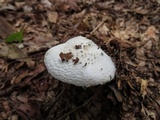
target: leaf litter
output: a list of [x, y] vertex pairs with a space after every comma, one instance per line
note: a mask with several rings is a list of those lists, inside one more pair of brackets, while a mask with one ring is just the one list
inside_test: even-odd
[[[58, 120], [62, 119], [69, 120], [99, 120], [110, 119], [115, 120], [119, 119], [126, 120], [130, 119], [155, 120], [160, 119], [160, 115], [159, 111], [160, 107], [160, 54], [160, 32], [159, 0], [136, 1], [132, 0], [111, 0], [107, 1], [99, 0], [51, 0], [40, 1], [35, 0], [29, 1], [18, 2], [10, 0], [12, 1], [0, 1], [0, 6], [3, 6], [0, 10], [0, 24], [5, 27], [0, 27], [0, 102], [0, 118], [3, 120], [8, 119], [15, 120]], [[117, 71], [115, 79], [111, 82], [101, 86], [96, 86], [89, 88], [83, 88], [74, 86], [59, 82], [50, 76], [46, 70], [43, 61], [45, 52], [51, 47], [63, 42], [77, 35], [85, 36], [91, 39], [102, 48], [105, 52], [111, 56], [116, 65]], [[16, 43], [6, 44], [4, 39], [16, 31], [19, 31], [25, 27], [22, 43]]]

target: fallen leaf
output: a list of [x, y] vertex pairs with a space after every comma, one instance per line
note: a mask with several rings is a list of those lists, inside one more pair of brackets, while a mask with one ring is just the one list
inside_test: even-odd
[[148, 81], [146, 80], [141, 79], [141, 87], [140, 91], [142, 95], [143, 99], [147, 93], [146, 90], [148, 85]]
[[151, 119], [152, 117], [152, 120], [157, 120], [157, 118], [154, 112], [151, 111], [146, 108], [147, 107], [142, 106], [142, 107], [141, 111], [146, 119]]
[[48, 18], [51, 23], [56, 23], [58, 18], [58, 13], [56, 12], [50, 11], [52, 12], [48, 11], [47, 14]]
[[157, 4], [160, 4], [160, 0], [155, 0], [159, 3]]
[[15, 1], [14, 3], [17, 9], [18, 9], [22, 8], [25, 4], [25, 2], [23, 1], [17, 1], [19, 2]]
[[105, 24], [101, 26], [98, 30], [102, 35], [108, 35], [109, 31], [109, 29]]
[[17, 99], [22, 102], [25, 103], [29, 102], [28, 101], [28, 95], [26, 94], [21, 94], [17, 96]]
[[122, 100], [122, 96], [120, 92], [121, 91], [116, 90], [115, 87], [110, 85], [111, 86], [109, 86], [111, 90], [113, 90], [114, 93], [116, 97], [119, 102], [122, 102], [123, 98]]
[[37, 96], [33, 96], [29, 98], [29, 100], [33, 100], [43, 102], [44, 101], [46, 96], [45, 93], [46, 92], [41, 92], [38, 94], [35, 95]]
[[11, 84], [20, 84], [23, 78], [28, 77], [26, 76], [31, 76], [28, 71], [24, 71], [23, 73], [16, 77], [15, 77], [11, 80]]
[[5, 111], [10, 111], [11, 108], [8, 101], [4, 101], [2, 104]]
[[156, 34], [157, 30], [156, 30], [155, 26], [149, 26], [145, 33], [149, 38], [157, 39], [155, 38], [157, 38]]
[[[17, 109], [23, 112], [24, 113], [29, 114], [29, 113], [35, 114], [35, 110], [34, 112], [31, 107], [28, 103], [22, 103], [15, 109]], [[32, 113], [32, 112], [33, 112], [34, 113]]]
[[0, 46], [0, 56], [4, 58], [15, 59], [20, 59], [28, 57], [27, 56], [25, 53], [14, 44], [9, 45], [4, 43], [1, 43]]
[[7, 10], [13, 10], [14, 11], [16, 9], [13, 5], [9, 4], [5, 5], [4, 5], [0, 7], [0, 11]]
[[14, 31], [13, 27], [6, 21], [6, 19], [0, 16], [0, 27], [1, 25], [0, 30], [0, 37], [4, 39], [9, 35], [13, 33]]
[[79, 8], [78, 2], [80, 2], [80, 0], [68, 0], [69, 4], [71, 8], [72, 9], [76, 11], [80, 11], [80, 6]]
[[139, 81], [141, 86], [140, 87], [140, 92], [143, 98], [146, 96], [147, 92], [148, 81], [140, 78], [138, 77], [136, 77], [137, 81]]
[[41, 0], [41, 2], [45, 7], [50, 8], [51, 8], [52, 4], [49, 0]]

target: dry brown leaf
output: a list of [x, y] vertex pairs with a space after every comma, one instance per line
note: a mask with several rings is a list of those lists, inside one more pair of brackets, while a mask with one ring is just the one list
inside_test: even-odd
[[57, 12], [49, 11], [47, 13], [48, 18], [51, 23], [56, 23], [58, 18], [58, 13]]
[[72, 9], [76, 11], [80, 11], [80, 6], [79, 8], [78, 2], [80, 2], [80, 0], [68, 0], [69, 2], [69, 4], [71, 8]]
[[27, 13], [31, 12], [33, 9], [32, 7], [25, 5], [23, 8], [24, 12]]
[[10, 111], [11, 108], [9, 104], [9, 101], [4, 101], [2, 104], [5, 111]]
[[147, 95], [147, 93], [148, 81], [138, 77], [136, 77], [137, 81], [139, 82], [141, 86], [140, 87], [140, 92], [143, 98]]
[[22, 102], [25, 103], [29, 102], [28, 101], [28, 94], [21, 94], [17, 96], [17, 99]]
[[[28, 103], [23, 103], [25, 104], [21, 103], [16, 109], [17, 109], [27, 114], [28, 114], [28, 113], [33, 111], [31, 107]], [[34, 110], [34, 112], [35, 112], [35, 111]]]
[[147, 119], [151, 119], [152, 117], [152, 120], [157, 120], [157, 118], [154, 112], [151, 111], [146, 108], [147, 107], [142, 106], [141, 112], [143, 113], [145, 118]]
[[12, 25], [8, 23], [5, 18], [4, 18], [0, 16], [0, 27], [1, 25], [0, 30], [0, 38], [3, 38], [4, 39], [14, 32], [14, 30], [12, 26], [10, 26]]
[[5, 4], [2, 6], [0, 6], [0, 11], [7, 10], [15, 10], [16, 8], [11, 4]]
[[52, 4], [49, 0], [41, 0], [41, 2], [45, 7], [50, 8], [51, 8]]
[[11, 80], [11, 84], [20, 84], [23, 78], [28, 77], [26, 76], [31, 76], [28, 71], [24, 71], [23, 73], [16, 77], [15, 77]]
[[35, 66], [36, 61], [34, 61], [29, 58], [27, 59], [25, 59], [25, 61], [28, 67], [29, 68], [33, 69]]
[[85, 13], [86, 15], [87, 10], [85, 9], [80, 12], [76, 14], [71, 15], [74, 17], [72, 18], [79, 18], [77, 19], [84, 17]]
[[147, 14], [149, 11], [146, 9], [144, 9], [141, 7], [137, 8], [133, 11], [140, 14]]
[[156, 34], [157, 30], [156, 30], [155, 26], [149, 26], [145, 33], [149, 38], [157, 39], [155, 38], [157, 38]]
[[143, 99], [147, 93], [146, 88], [147, 90], [148, 82], [149, 81], [141, 79], [141, 88], [140, 92], [141, 92]]
[[8, 45], [10, 44], [1, 43], [0, 46], [0, 56], [5, 58], [14, 59], [20, 59], [28, 57], [27, 56], [23, 51], [24, 50], [22, 50], [17, 47], [18, 46], [14, 44]]
[[130, 38], [130, 36], [125, 32], [127, 31], [117, 30], [116, 31], [112, 31], [112, 34], [117, 38], [122, 40], [126, 40]]
[[35, 63], [34, 61], [33, 61], [29, 58], [28, 57], [25, 52], [21, 49], [15, 44], [12, 44], [8, 45], [10, 44], [1, 43], [0, 46], [0, 57], [6, 58], [9, 59], [14, 59], [14, 60], [26, 62], [26, 65], [27, 63], [28, 67], [33, 68]]
[[17, 115], [10, 115], [12, 116], [8, 119], [13, 120], [18, 120], [19, 118], [19, 116]]
[[121, 91], [116, 90], [115, 87], [110, 85], [109, 87], [111, 88], [111, 91], [112, 89], [116, 97], [119, 102], [122, 102], [123, 98], [122, 100], [122, 96], [120, 92]]
[[19, 2], [15, 1], [14, 3], [17, 9], [19, 9], [25, 5], [25, 2], [23, 1]]
[[41, 92], [38, 94], [35, 95], [37, 96], [32, 96], [28, 99], [31, 100], [39, 101], [43, 102], [44, 101], [46, 96], [45, 97], [45, 92]]
[[100, 34], [104, 35], [108, 35], [109, 29], [104, 23], [98, 30], [100, 33]]
[[143, 47], [139, 48], [137, 46], [136, 53], [136, 58], [143, 60], [147, 59], [146, 58], [145, 53], [145, 51]]
[[156, 0], [159, 4], [160, 4], [160, 0]]

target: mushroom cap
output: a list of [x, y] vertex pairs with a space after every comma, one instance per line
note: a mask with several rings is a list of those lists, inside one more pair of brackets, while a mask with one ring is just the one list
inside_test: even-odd
[[86, 38], [81, 36], [77, 36], [68, 40], [68, 41], [62, 44], [60, 44], [49, 49], [46, 53], [44, 58], [44, 62], [49, 73], [55, 78], [63, 82], [71, 84], [78, 86], [82, 86], [87, 87], [105, 83], [110, 81], [114, 78], [116, 69], [114, 64], [110, 57], [100, 48], [92, 41]]

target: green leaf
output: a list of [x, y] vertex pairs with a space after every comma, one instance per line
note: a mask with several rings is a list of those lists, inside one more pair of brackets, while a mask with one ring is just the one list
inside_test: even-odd
[[20, 32], [16, 32], [8, 36], [5, 40], [6, 43], [21, 42], [23, 41], [23, 31], [18, 31]]

